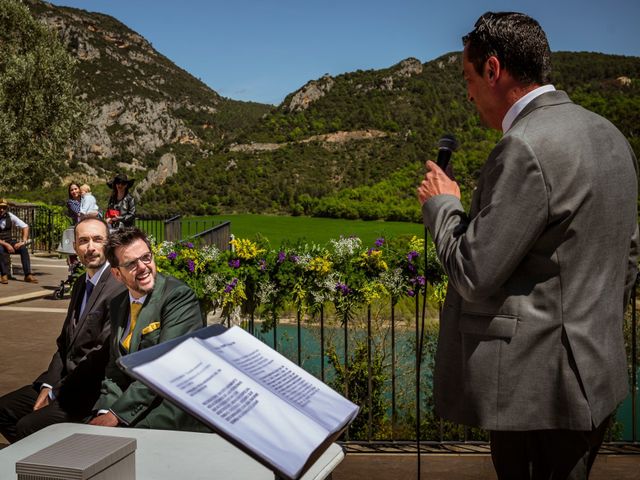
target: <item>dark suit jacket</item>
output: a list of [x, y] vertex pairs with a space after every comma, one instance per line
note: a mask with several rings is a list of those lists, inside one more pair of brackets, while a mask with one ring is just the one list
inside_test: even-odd
[[103, 272], [88, 301], [82, 315], [76, 322], [75, 318], [82, 302], [85, 291], [86, 274], [79, 277], [74, 284], [66, 318], [57, 341], [58, 348], [51, 360], [48, 369], [35, 380], [34, 385], [38, 390], [43, 382], [52, 386], [54, 395], [62, 408], [71, 413], [88, 416], [99, 395], [100, 389], [109, 355], [110, 320], [109, 311], [109, 303], [112, 298], [123, 291], [125, 287], [112, 276], [109, 268]]
[[120, 356], [135, 352], [177, 337], [203, 327], [203, 322], [199, 303], [193, 291], [183, 283], [175, 278], [157, 273], [154, 290], [148, 295], [138, 316], [131, 340], [129, 352], [125, 351], [121, 344], [121, 340], [127, 326], [130, 308], [128, 290], [111, 300], [112, 318], [112, 334], [110, 358], [106, 371], [106, 377], [102, 384], [101, 395], [95, 406], [95, 410], [108, 409], [115, 413], [117, 417], [132, 427], [176, 430], [209, 431], [205, 426], [176, 406], [158, 396], [139, 381], [135, 381], [117, 367], [116, 362]]
[[437, 252], [449, 277], [449, 287], [441, 317], [434, 383], [437, 413], [448, 419], [493, 430], [525, 430], [556, 429], [589, 430], [603, 421], [626, 396], [628, 379], [623, 333], [623, 311], [637, 272], [638, 248], [637, 202], [637, 163], [626, 138], [606, 119], [572, 103], [563, 91], [542, 94], [527, 105], [491, 153], [482, 170], [468, 216], [457, 198], [449, 195], [436, 195], [423, 204], [423, 218], [435, 241]]

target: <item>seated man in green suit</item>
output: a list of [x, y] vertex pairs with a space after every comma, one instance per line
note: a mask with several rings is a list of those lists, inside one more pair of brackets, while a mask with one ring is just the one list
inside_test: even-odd
[[177, 279], [157, 273], [149, 241], [142, 230], [132, 227], [112, 233], [106, 247], [106, 255], [109, 260], [114, 277], [127, 287], [127, 291], [113, 298], [110, 305], [111, 313], [111, 352], [99, 398], [94, 408], [97, 414], [89, 423], [93, 425], [200, 431], [209, 431], [205, 426], [176, 406], [160, 397], [141, 383], [132, 379], [117, 367], [116, 361], [119, 357], [169, 340], [201, 328], [203, 323], [198, 301], [193, 291]]

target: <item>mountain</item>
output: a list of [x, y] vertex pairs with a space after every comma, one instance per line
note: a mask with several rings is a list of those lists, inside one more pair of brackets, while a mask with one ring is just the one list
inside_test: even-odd
[[73, 8], [61, 7], [37, 0], [29, 0], [25, 2], [34, 16], [58, 33], [64, 45], [77, 61], [77, 86], [82, 96], [90, 106], [90, 118], [86, 129], [73, 149], [72, 169], [82, 168], [98, 177], [108, 178], [114, 171], [124, 168], [138, 174], [157, 164], [158, 155], [153, 154], [164, 147], [177, 144], [188, 144], [200, 147], [214, 143], [238, 130], [240, 114], [249, 123], [269, 110], [270, 106], [226, 99], [155, 50], [147, 40], [114, 18], [106, 15]]
[[[438, 138], [446, 132], [456, 134], [462, 146], [452, 160], [465, 203], [469, 199], [482, 163], [500, 135], [481, 126], [473, 105], [466, 100], [460, 52], [451, 52], [426, 63], [411, 57], [385, 69], [350, 72], [312, 80], [290, 95], [278, 107], [225, 99], [154, 50], [147, 41], [112, 17], [30, 0], [31, 9], [38, 18], [56, 28], [68, 49], [78, 60], [78, 85], [92, 108], [92, 120], [74, 153], [78, 164], [69, 167], [91, 169], [104, 180], [117, 169], [127, 168], [146, 189], [138, 191], [142, 212], [207, 214], [243, 211], [319, 215], [349, 218], [378, 218], [420, 221], [414, 193], [426, 159], [435, 157]], [[554, 86], [567, 91], [574, 101], [609, 118], [626, 135], [635, 151], [640, 154], [640, 58], [585, 52], [556, 52], [552, 56]], [[169, 176], [155, 173], [168, 170]]]
[[[334, 217], [421, 221], [414, 189], [423, 173], [425, 160], [436, 156], [437, 139], [446, 132], [454, 133], [462, 146], [452, 159], [464, 200], [468, 202], [481, 166], [500, 135], [481, 126], [473, 105], [467, 101], [462, 75], [461, 52], [452, 52], [426, 63], [410, 58], [386, 69], [350, 72], [333, 77], [327, 75], [311, 81], [285, 98], [284, 102], [236, 138], [236, 142], [215, 150], [192, 167], [193, 174], [174, 176], [164, 188], [148, 193], [143, 199], [156, 208], [203, 213], [221, 211], [283, 212]], [[640, 122], [640, 58], [587, 53], [557, 52], [552, 57], [555, 71], [554, 82], [557, 88], [566, 90], [576, 102], [604, 115], [615, 123], [628, 138], [636, 152], [640, 152], [638, 129]]]

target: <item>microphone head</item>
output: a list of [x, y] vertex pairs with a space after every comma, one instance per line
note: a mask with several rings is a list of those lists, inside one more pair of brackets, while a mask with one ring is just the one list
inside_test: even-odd
[[438, 144], [438, 148], [446, 150], [453, 151], [457, 150], [458, 146], [459, 146], [458, 142], [454, 136], [450, 134], [445, 134], [439, 139]]

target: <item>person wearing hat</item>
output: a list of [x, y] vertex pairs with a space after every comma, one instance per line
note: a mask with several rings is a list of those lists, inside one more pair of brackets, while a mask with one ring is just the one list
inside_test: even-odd
[[[9, 254], [17, 253], [20, 254], [23, 270], [25, 277], [25, 282], [32, 283], [38, 283], [38, 280], [31, 273], [29, 252], [26, 246], [29, 239], [29, 228], [27, 224], [15, 215], [8, 211], [8, 202], [4, 199], [0, 199], [0, 284], [7, 284], [9, 271]], [[14, 226], [22, 231], [22, 241], [17, 241], [12, 239], [12, 227]]]
[[108, 203], [108, 207], [105, 218], [111, 230], [134, 226], [135, 220], [135, 200], [129, 193], [129, 188], [135, 183], [133, 179], [128, 179], [127, 175], [118, 173], [110, 182], [107, 182], [107, 186], [112, 189], [112, 194], [109, 199]]

